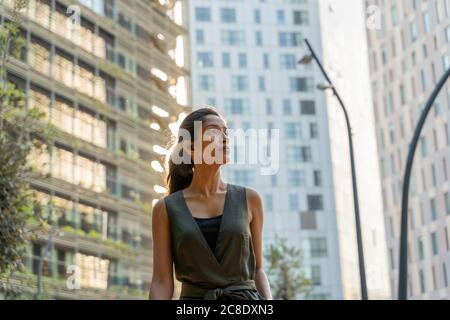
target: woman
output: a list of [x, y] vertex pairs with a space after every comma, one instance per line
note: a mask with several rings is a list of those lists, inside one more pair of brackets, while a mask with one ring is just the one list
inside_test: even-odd
[[[152, 224], [153, 240], [153, 277], [149, 295], [149, 299], [172, 299], [174, 290], [173, 263], [177, 280], [182, 282], [180, 299], [255, 300], [272, 299], [267, 276], [263, 270], [262, 251], [263, 210], [261, 198], [253, 189], [224, 182], [221, 177], [220, 166], [229, 161], [229, 150], [226, 123], [215, 109], [208, 107], [191, 112], [182, 122], [176, 143], [172, 148], [167, 164], [168, 171], [166, 180], [169, 190], [169, 195], [158, 201], [153, 208]], [[184, 162], [180, 163], [176, 156], [184, 156]]]

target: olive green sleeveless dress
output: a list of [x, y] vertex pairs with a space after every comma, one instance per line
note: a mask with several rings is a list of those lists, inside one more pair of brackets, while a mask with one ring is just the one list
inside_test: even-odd
[[176, 279], [182, 283], [180, 299], [235, 300], [264, 300], [264, 297], [260, 295], [255, 285], [255, 276], [256, 268], [255, 259], [248, 220], [246, 193], [245, 187], [228, 183], [223, 214], [218, 235], [215, 253], [211, 250], [198, 225], [191, 213], [184, 198], [182, 190], [175, 192], [164, 198], [171, 228], [172, 250]]

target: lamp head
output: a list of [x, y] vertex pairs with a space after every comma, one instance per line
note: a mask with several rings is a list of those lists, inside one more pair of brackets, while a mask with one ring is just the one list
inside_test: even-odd
[[305, 54], [298, 62], [298, 64], [303, 65], [307, 65], [307, 64], [311, 63], [311, 62], [313, 58], [311, 54]]
[[317, 85], [317, 89], [321, 91], [326, 91], [330, 89], [333, 89], [333, 86], [329, 84], [328, 84], [321, 83]]

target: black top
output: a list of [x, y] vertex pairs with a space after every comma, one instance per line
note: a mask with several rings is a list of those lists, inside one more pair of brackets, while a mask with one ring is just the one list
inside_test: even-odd
[[204, 237], [212, 251], [214, 253], [219, 230], [220, 229], [221, 219], [223, 215], [218, 216], [209, 218], [198, 218], [194, 217], [202, 232]]

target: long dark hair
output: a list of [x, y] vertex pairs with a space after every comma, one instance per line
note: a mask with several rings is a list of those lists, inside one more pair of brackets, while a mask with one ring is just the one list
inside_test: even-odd
[[[166, 160], [166, 184], [169, 190], [169, 194], [170, 194], [188, 187], [191, 183], [193, 176], [194, 162], [188, 163], [175, 164], [172, 159], [172, 152], [179, 151], [174, 147], [183, 141], [183, 136], [179, 134], [172, 143], [172, 145], [169, 149], [170, 151]], [[223, 118], [216, 110], [216, 109], [210, 106], [198, 109], [189, 113], [180, 125], [179, 129], [183, 129], [190, 133], [191, 143], [194, 136], [194, 121], [203, 121], [203, 118], [209, 115], [215, 115]]]

